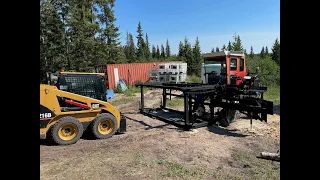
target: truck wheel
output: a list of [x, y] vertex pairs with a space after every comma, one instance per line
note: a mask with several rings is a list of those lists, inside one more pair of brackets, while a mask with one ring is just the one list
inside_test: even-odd
[[83, 133], [83, 127], [79, 120], [76, 119], [76, 118], [69, 116], [61, 118], [57, 123], [56, 122], [53, 126], [50, 131], [50, 135], [51, 139], [55, 144], [62, 145], [68, 145], [76, 143], [81, 137]]
[[104, 139], [112, 137], [116, 132], [118, 125], [116, 118], [112, 115], [108, 113], [102, 113], [97, 116], [90, 125], [90, 131], [94, 138], [99, 139]]

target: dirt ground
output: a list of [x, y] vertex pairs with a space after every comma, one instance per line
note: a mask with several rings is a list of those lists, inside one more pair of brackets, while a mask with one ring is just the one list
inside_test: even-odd
[[[115, 105], [122, 113], [128, 113], [127, 126], [127, 132], [105, 140], [86, 140], [82, 139], [74, 145], [66, 146], [48, 146], [40, 141], [40, 179], [95, 179], [111, 180], [118, 179], [126, 179], [131, 180], [140, 179], [280, 179], [280, 163], [256, 158], [260, 152], [276, 152], [280, 147], [280, 106], [275, 107], [278, 113], [272, 115], [268, 115], [268, 123], [253, 120], [253, 129], [250, 131], [250, 121], [240, 114], [237, 115], [237, 119], [227, 128], [223, 128], [215, 126], [201, 128], [188, 132], [182, 131], [175, 127], [155, 119], [149, 118], [140, 114], [133, 114], [138, 111], [139, 101], [139, 94], [124, 104]], [[145, 105], [149, 107], [157, 107], [159, 104], [161, 91], [152, 90], [146, 93]], [[115, 100], [124, 97], [120, 95], [116, 95]]]

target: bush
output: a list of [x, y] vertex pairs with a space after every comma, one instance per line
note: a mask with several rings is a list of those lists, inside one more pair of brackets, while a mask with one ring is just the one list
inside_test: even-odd
[[115, 93], [123, 93], [122, 89], [120, 84], [119, 83], [116, 87], [115, 91], [114, 89]]
[[[136, 93], [140, 93], [140, 88], [133, 86], [128, 86], [127, 90], [124, 92], [122, 93], [125, 94], [127, 96], [135, 96]], [[144, 92], [146, 92], [147, 87], [146, 89], [145, 87]]]
[[[263, 86], [279, 86], [280, 84], [280, 68], [277, 64], [276, 62], [275, 62], [268, 56], [263, 59], [262, 59], [258, 56], [256, 56], [252, 58], [248, 57], [247, 60], [247, 72], [252, 73], [257, 73], [261, 81], [261, 84], [263, 84]], [[256, 69], [256, 67], [259, 67], [259, 70]]]
[[258, 74], [261, 80], [261, 83], [265, 86], [280, 86], [280, 67], [276, 64], [278, 63], [274, 62], [271, 58], [267, 58], [261, 61], [260, 60]]

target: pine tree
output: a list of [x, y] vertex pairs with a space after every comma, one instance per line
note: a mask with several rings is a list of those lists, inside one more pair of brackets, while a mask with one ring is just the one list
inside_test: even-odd
[[180, 41], [179, 44], [179, 49], [178, 56], [181, 57], [185, 57], [185, 51], [183, 43]]
[[136, 49], [133, 36], [130, 32], [129, 35], [130, 42], [129, 47], [129, 62], [136, 62], [136, 57], [137, 59], [136, 54]]
[[46, 83], [46, 72], [54, 72], [59, 69], [63, 67], [67, 66], [67, 61], [66, 57], [65, 44], [64, 27], [63, 23], [60, 18], [53, 5], [50, 1], [40, 1], [40, 83]]
[[159, 46], [157, 44], [156, 54], [156, 58], [159, 59], [160, 59], [160, 53]]
[[130, 42], [129, 36], [129, 32], [127, 30], [126, 32], [126, 42], [124, 46], [124, 51], [126, 58], [126, 59], [130, 59], [128, 58], [129, 56], [129, 49], [128, 51]]
[[215, 48], [212, 48], [211, 51], [211, 53], [214, 53], [215, 52]]
[[269, 55], [268, 49], [267, 45], [265, 48], [265, 55]]
[[[72, 6], [68, 15], [70, 17], [68, 20], [68, 34], [71, 42], [68, 48], [68, 53], [70, 53], [70, 67], [74, 70], [82, 72], [83, 71], [91, 71], [93, 65], [100, 63], [106, 64], [107, 63], [116, 63], [116, 59], [109, 59], [110, 56], [116, 57], [116, 55], [118, 50], [116, 46], [116, 32], [112, 25], [107, 25], [104, 29], [100, 29], [99, 25], [94, 21], [98, 17], [93, 13], [92, 9], [94, 6], [93, 2], [89, 1], [71, 1], [70, 4]], [[100, 24], [111, 23], [116, 19], [112, 19], [112, 7], [110, 7], [113, 3], [105, 3], [101, 4], [102, 8], [101, 13], [101, 18], [97, 19]], [[101, 32], [98, 40], [95, 38], [96, 32]], [[111, 19], [106, 21], [103, 17], [110, 17]], [[96, 62], [97, 59], [105, 60], [102, 62]], [[97, 58], [97, 50], [101, 52]], [[107, 30], [113, 31], [107, 34]], [[111, 11], [107, 13], [107, 9]]]
[[153, 59], [156, 58], [156, 48], [153, 44], [152, 46], [152, 57]]
[[239, 35], [235, 37], [235, 42], [234, 40], [232, 50], [235, 51], [243, 51], [242, 41], [241, 40]]
[[136, 38], [137, 38], [137, 59], [138, 57], [140, 62], [141, 61], [145, 59], [145, 43], [143, 37], [143, 33], [140, 21], [139, 21], [137, 29], [137, 32], [138, 34]]
[[222, 48], [222, 51], [226, 51], [227, 49], [226, 45], [224, 44]]
[[192, 71], [196, 76], [200, 76], [201, 72], [201, 60], [202, 62], [201, 53], [200, 45], [198, 37], [197, 37], [192, 51], [193, 53], [193, 60], [191, 65], [192, 67]]
[[260, 56], [263, 60], [265, 56], [265, 49], [263, 45], [261, 52], [260, 51]]
[[188, 64], [187, 69], [188, 74], [193, 74], [192, 70], [193, 70], [191, 65], [193, 64], [193, 55], [191, 45], [189, 42], [187, 37], [185, 37], [184, 42], [184, 55], [186, 63]]
[[247, 56], [247, 52], [245, 48], [243, 51], [245, 56]]
[[250, 51], [250, 55], [249, 55], [252, 59], [254, 57], [254, 53], [253, 48], [251, 45]]
[[229, 51], [233, 51], [233, 48], [230, 41], [228, 43], [227, 50]]
[[[69, 51], [70, 43], [70, 37], [67, 30], [68, 23], [67, 18], [70, 11], [71, 5], [66, 2], [68, 1], [64, 0], [54, 0], [56, 1], [51, 1], [51, 2], [55, 9], [62, 23], [61, 29], [60, 29], [64, 40], [62, 44], [57, 43], [56, 46], [60, 46], [62, 45], [64, 49], [59, 52], [63, 53], [63, 56], [60, 55], [60, 57], [64, 57], [66, 62], [66, 65], [67, 69], [71, 69], [72, 64], [72, 60], [71, 60]], [[50, 2], [46, 0], [40, 0], [40, 5], [44, 3], [41, 2]], [[60, 62], [58, 64], [62, 66], [64, 66], [64, 63]], [[63, 31], [62, 29], [63, 27]]]
[[146, 32], [146, 37], [145, 50], [145, 54], [146, 60], [149, 60], [150, 58], [150, 46], [148, 38], [148, 34]]
[[161, 44], [161, 54], [160, 55], [162, 59], [165, 59], [165, 50], [163, 44]]
[[171, 55], [171, 52], [169, 42], [167, 38], [166, 45], [166, 56], [168, 59]]
[[280, 67], [280, 44], [278, 38], [277, 38], [274, 43], [272, 49], [272, 60], [274, 60]]
[[120, 44], [119, 49], [119, 56], [118, 63], [122, 64], [123, 63], [127, 63], [128, 62], [125, 54], [125, 46], [121, 46]]
[[136, 55], [135, 53], [136, 51], [133, 37], [131, 33], [127, 32], [126, 42], [125, 49], [124, 48], [125, 52], [126, 58], [129, 63], [135, 62], [136, 60]]
[[220, 52], [220, 51], [219, 47], [216, 47], [216, 52]]
[[[102, 12], [103, 13], [99, 15], [100, 19], [100, 23], [105, 26], [105, 27], [102, 34], [107, 46], [107, 51], [106, 53], [109, 59], [114, 61], [114, 63], [119, 63], [120, 57], [120, 48], [119, 50], [120, 44], [120, 39], [119, 26], [118, 28], [115, 24], [117, 18], [115, 18], [114, 13], [115, 0], [110, 1], [106, 0], [102, 0], [99, 4], [101, 6], [99, 6]], [[91, 17], [89, 16], [87, 17], [92, 19], [91, 20], [92, 26], [99, 27], [99, 25], [95, 23], [93, 17], [95, 15], [91, 14]], [[94, 10], [94, 6], [92, 6], [89, 11], [92, 13], [98, 10]], [[88, 2], [92, 4], [94, 1], [92, 2]]]

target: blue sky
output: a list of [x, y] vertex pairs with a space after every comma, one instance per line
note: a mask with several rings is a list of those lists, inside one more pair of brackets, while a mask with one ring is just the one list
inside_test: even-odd
[[268, 46], [269, 51], [276, 38], [280, 38], [280, 0], [200, 0], [196, 1], [192, 0], [164, 0], [160, 1], [152, 0], [117, 0], [116, 5], [114, 9], [117, 20], [116, 24], [120, 26], [121, 36], [121, 42], [125, 42], [126, 31], [131, 32], [135, 38], [136, 35], [137, 25], [140, 19], [144, 35], [148, 33], [150, 44], [158, 45], [165, 44], [167, 38], [170, 44], [172, 53], [177, 53], [179, 41], [183, 41], [185, 36], [188, 38], [192, 45], [198, 35], [202, 52], [210, 52], [212, 48], [217, 46], [221, 48], [223, 44], [227, 44], [232, 38], [234, 32], [240, 35], [244, 47], [249, 53], [251, 44], [255, 53], [260, 53], [262, 46]]

